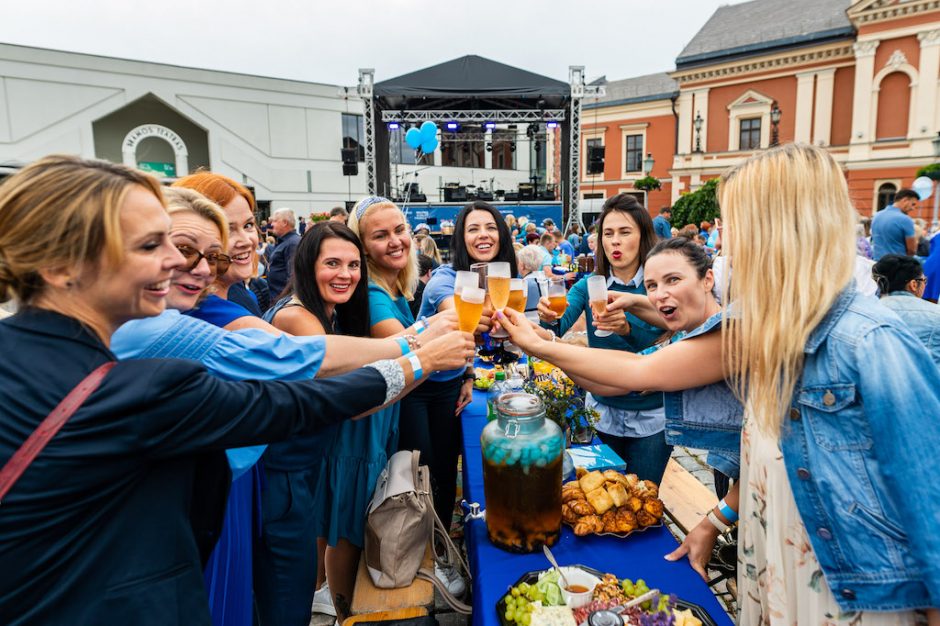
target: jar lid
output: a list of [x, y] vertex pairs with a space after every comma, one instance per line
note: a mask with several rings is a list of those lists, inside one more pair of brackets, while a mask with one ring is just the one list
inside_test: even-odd
[[544, 406], [540, 398], [532, 394], [524, 393], [507, 393], [500, 396], [496, 405], [497, 411], [501, 414], [507, 417], [530, 417], [539, 415], [545, 412]]
[[599, 610], [593, 612], [589, 615], [587, 623], [591, 626], [623, 626], [625, 622], [620, 615], [609, 610]]

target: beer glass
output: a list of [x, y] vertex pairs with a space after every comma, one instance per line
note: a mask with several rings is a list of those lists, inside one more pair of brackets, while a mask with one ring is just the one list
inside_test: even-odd
[[519, 278], [515, 278], [510, 280], [510, 287], [508, 307], [519, 312], [524, 312], [527, 299], [527, 287], [525, 279]]
[[564, 277], [550, 277], [547, 282], [546, 294], [549, 300], [549, 308], [557, 315], [559, 320], [563, 315], [567, 307], [566, 289]]
[[[486, 280], [488, 295], [493, 307], [494, 311], [500, 311], [505, 308], [508, 304], [510, 296], [510, 285], [511, 277], [510, 264], [507, 262], [490, 262], [486, 270]], [[490, 332], [490, 336], [494, 338], [507, 338], [509, 335], [504, 329], [500, 328], [498, 330]]]
[[459, 330], [463, 332], [474, 333], [481, 319], [485, 297], [485, 291], [479, 287], [471, 286], [464, 286], [460, 292], [459, 297], [455, 298], [455, 303], [458, 319]]
[[[608, 293], [607, 286], [607, 280], [605, 276], [597, 275], [592, 275], [587, 280], [588, 294], [591, 310], [595, 320], [598, 316], [603, 315], [606, 311]], [[610, 331], [596, 329], [596, 321], [594, 333], [596, 337], [607, 337], [614, 333]]]

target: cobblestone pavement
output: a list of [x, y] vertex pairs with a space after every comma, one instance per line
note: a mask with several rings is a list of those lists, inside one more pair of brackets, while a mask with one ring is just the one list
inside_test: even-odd
[[[672, 455], [675, 460], [710, 490], [714, 490], [714, 481], [711, 468], [704, 461], [705, 455], [704, 451], [676, 447]], [[470, 618], [453, 612], [440, 596], [436, 593], [435, 600], [434, 614], [441, 626], [468, 626]], [[712, 589], [733, 619], [735, 608], [727, 585], [724, 580]], [[335, 618], [323, 615], [314, 614], [310, 622], [310, 626], [332, 626]], [[669, 529], [680, 542], [683, 536], [681, 530], [669, 523]], [[462, 483], [458, 475], [458, 484]]]

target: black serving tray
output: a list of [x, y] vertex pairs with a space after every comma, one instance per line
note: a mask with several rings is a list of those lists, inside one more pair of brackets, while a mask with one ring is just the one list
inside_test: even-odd
[[[702, 622], [703, 626], [719, 626], [703, 608], [696, 604], [685, 601], [680, 598], [676, 602], [676, 607], [680, 610], [691, 610], [692, 614]], [[505, 620], [506, 604], [504, 599], [506, 594], [504, 593], [500, 598], [496, 606], [497, 615], [501, 626], [517, 626], [513, 623], [510, 623]], [[517, 586], [522, 583], [533, 584], [538, 581], [538, 577], [544, 570], [530, 571], [522, 576], [509, 588]], [[603, 578], [604, 573], [594, 568], [582, 565], [573, 565], [569, 567], [577, 567], [599, 578]]]

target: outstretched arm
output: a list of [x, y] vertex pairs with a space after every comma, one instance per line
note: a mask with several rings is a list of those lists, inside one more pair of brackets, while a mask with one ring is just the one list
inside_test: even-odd
[[710, 333], [691, 340], [678, 342], [649, 355], [642, 356], [621, 351], [587, 348], [542, 340], [521, 314], [508, 309], [500, 314], [500, 322], [512, 337], [513, 342], [529, 354], [546, 360], [559, 367], [571, 376], [577, 376], [591, 384], [606, 385], [620, 393], [651, 390], [666, 391], [677, 391], [719, 382], [724, 379], [722, 361], [720, 333]]

